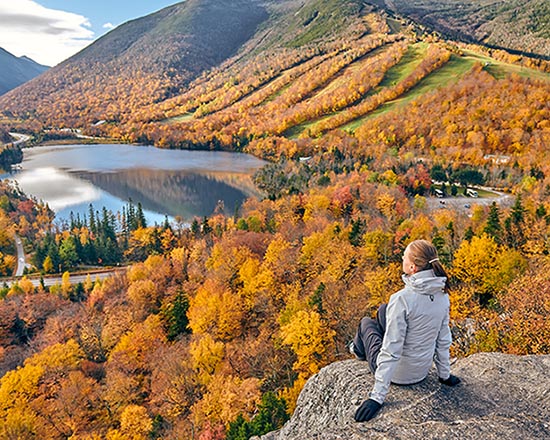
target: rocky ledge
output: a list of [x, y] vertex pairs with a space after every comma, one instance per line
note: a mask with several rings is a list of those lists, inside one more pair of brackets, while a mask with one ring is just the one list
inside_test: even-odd
[[324, 368], [309, 380], [300, 395], [295, 413], [282, 429], [262, 436], [260, 440], [308, 440], [411, 439], [496, 439], [500, 440], [533, 439], [550, 439], [550, 356], [518, 356], [495, 353], [480, 353], [457, 361], [452, 367], [452, 373], [462, 378], [462, 383], [456, 387], [450, 388], [440, 384], [434, 371], [421, 383], [410, 386], [392, 386], [383, 407], [375, 419], [364, 423], [356, 423], [353, 418], [356, 409], [367, 396], [374, 382], [366, 362], [351, 360], [334, 363]]

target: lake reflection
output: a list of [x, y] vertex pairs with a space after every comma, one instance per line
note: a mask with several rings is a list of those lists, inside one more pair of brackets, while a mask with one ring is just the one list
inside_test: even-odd
[[227, 214], [232, 214], [246, 197], [258, 195], [250, 177], [264, 162], [249, 155], [234, 153], [202, 151], [166, 150], [149, 147], [125, 145], [71, 145], [40, 147], [25, 149], [21, 170], [8, 177], [18, 180], [21, 189], [27, 194], [47, 202], [56, 213], [57, 218], [68, 219], [70, 212], [87, 215], [90, 203], [99, 211], [103, 206], [114, 212], [120, 211], [130, 198], [135, 204], [140, 202], [149, 223], [161, 223], [166, 215], [170, 217], [180, 216], [189, 220], [196, 216], [210, 215], [221, 200]]

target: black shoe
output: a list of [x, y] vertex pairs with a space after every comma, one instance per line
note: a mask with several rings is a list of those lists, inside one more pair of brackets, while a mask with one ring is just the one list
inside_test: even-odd
[[366, 360], [364, 359], [366, 358], [359, 356], [355, 349], [355, 346], [352, 339], [346, 344], [346, 347], [350, 353], [360, 360]]

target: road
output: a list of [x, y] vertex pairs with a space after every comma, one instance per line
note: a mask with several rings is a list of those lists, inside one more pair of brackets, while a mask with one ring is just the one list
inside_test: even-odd
[[[92, 281], [94, 281], [97, 279], [102, 280], [112, 276], [119, 272], [126, 272], [127, 268], [120, 268], [116, 269], [110, 269], [103, 271], [95, 271], [87, 273], [70, 274], [70, 280], [71, 284], [85, 283], [88, 273]], [[57, 284], [61, 284], [62, 278], [61, 276], [52, 277], [44, 278], [43, 277], [44, 285], [49, 287]], [[31, 280], [36, 287], [40, 284], [40, 279], [32, 278]]]
[[15, 239], [17, 251], [17, 267], [15, 272], [15, 276], [18, 277], [22, 276], [26, 265], [26, 261], [25, 257], [24, 250], [21, 238], [17, 235], [15, 235]]
[[[122, 273], [127, 271], [127, 267], [113, 269], [97, 270], [87, 272], [80, 272], [69, 275], [71, 284], [84, 283], [89, 273], [92, 281], [97, 279], [102, 280], [112, 276], [119, 272]], [[52, 276], [42, 277], [45, 286], [49, 287], [57, 284], [61, 284], [62, 280], [62, 276], [58, 275], [56, 276]], [[28, 279], [32, 282], [34, 286], [39, 286], [41, 278], [36, 276], [29, 276]], [[10, 278], [1, 282], [2, 286], [4, 283], [9, 287], [19, 279]]]
[[27, 142], [31, 139], [31, 136], [23, 134], [11, 132], [9, 134], [13, 137], [17, 139], [17, 140], [13, 142], [13, 145], [19, 145], [23, 144]]

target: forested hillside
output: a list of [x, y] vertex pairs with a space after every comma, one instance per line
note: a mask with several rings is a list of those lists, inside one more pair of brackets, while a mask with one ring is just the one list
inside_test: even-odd
[[[116, 63], [133, 52], [115, 31], [59, 68], [44, 82], [36, 82], [0, 99], [4, 111], [3, 127], [39, 132], [43, 126], [82, 128], [85, 133], [172, 148], [207, 148], [245, 151], [271, 161], [253, 179], [264, 197], [248, 199], [231, 217], [220, 213], [147, 228], [138, 207], [129, 206], [119, 217], [104, 210], [55, 228], [47, 208], [28, 200], [8, 186], [0, 197], [2, 228], [22, 236], [38, 274], [66, 271], [61, 283], [48, 289], [25, 278], [0, 290], [0, 438], [100, 439], [244, 439], [279, 428], [292, 411], [305, 380], [326, 364], [350, 356], [345, 347], [362, 316], [371, 314], [401, 286], [401, 256], [409, 241], [422, 237], [433, 241], [450, 276], [451, 324], [454, 338], [453, 355], [462, 356], [481, 351], [533, 354], [550, 353], [550, 165], [547, 160], [550, 143], [550, 66], [542, 60], [442, 39], [359, 1], [260, 1], [227, 2], [238, 13], [250, 8], [251, 28], [209, 65], [194, 69], [181, 57], [185, 70], [124, 70], [113, 76]], [[213, 0], [190, 0], [128, 25], [139, 36], [144, 28], [159, 32], [176, 20], [185, 29], [203, 29], [200, 18], [221, 10]], [[69, 270], [81, 265], [129, 263], [128, 271], [101, 282], [92, 278], [71, 286]], [[10, 234], [3, 236], [4, 274], [13, 271], [15, 253]], [[88, 63], [96, 49], [107, 65], [73, 73]], [[228, 13], [224, 20], [233, 27], [243, 20]], [[215, 38], [200, 42], [213, 48], [221, 42]], [[466, 190], [476, 189], [477, 198], [465, 198]]]
[[17, 117], [31, 112], [33, 120], [57, 127], [88, 125], [104, 119], [115, 121], [123, 119], [126, 114], [152, 102], [162, 101], [206, 69], [211, 68], [235, 53], [255, 32], [257, 27], [267, 16], [263, 7], [253, 0], [234, 0], [222, 5], [214, 0], [190, 0], [173, 5], [149, 16], [128, 22], [104, 36], [79, 53], [52, 69], [43, 76], [6, 95], [1, 107]]
[[545, 0], [391, 0], [379, 0], [378, 3], [433, 29], [442, 33], [448, 38], [459, 39], [470, 42], [480, 43], [499, 48], [510, 49], [524, 53], [531, 53], [549, 59], [550, 55], [550, 4]]

